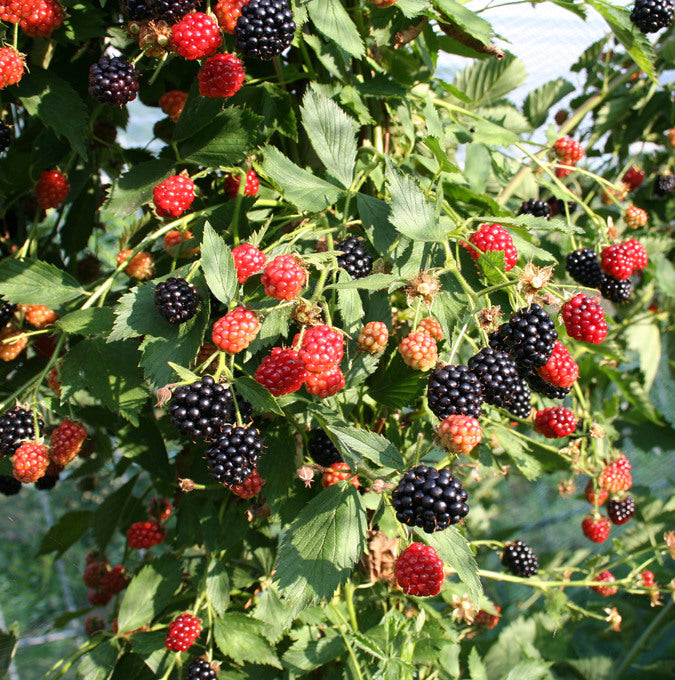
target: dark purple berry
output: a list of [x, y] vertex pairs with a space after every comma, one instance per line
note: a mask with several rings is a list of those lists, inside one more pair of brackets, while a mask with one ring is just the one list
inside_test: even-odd
[[172, 324], [181, 324], [187, 321], [195, 315], [199, 306], [200, 296], [195, 286], [181, 278], [170, 278], [165, 281], [157, 284], [155, 295], [155, 303], [161, 315]]
[[537, 557], [532, 548], [519, 539], [506, 545], [502, 553], [501, 562], [511, 573], [517, 576], [526, 578], [537, 574], [539, 569], [539, 565]]
[[139, 74], [132, 64], [118, 57], [101, 57], [98, 62], [91, 66], [89, 72], [89, 94], [101, 103], [121, 106], [135, 99], [139, 88], [138, 79]]
[[280, 54], [289, 47], [293, 39], [296, 26], [293, 19], [293, 14], [286, 0], [252, 0], [243, 6], [234, 31], [235, 39], [235, 45], [245, 57], [251, 57], [263, 60], [268, 60]]

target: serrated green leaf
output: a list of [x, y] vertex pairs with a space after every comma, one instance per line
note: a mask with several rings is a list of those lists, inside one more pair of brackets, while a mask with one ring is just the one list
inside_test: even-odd
[[549, 670], [549, 665], [543, 661], [530, 659], [520, 662], [510, 670], [505, 680], [540, 680], [545, 677], [550, 677]]
[[487, 671], [481, 659], [477, 647], [472, 647], [468, 660], [468, 666], [471, 677], [471, 680], [488, 680]]
[[74, 311], [60, 318], [56, 321], [56, 325], [66, 333], [87, 336], [92, 336], [104, 333], [107, 334], [111, 331], [114, 321], [114, 313], [112, 309], [108, 307], [100, 307]]
[[532, 126], [536, 128], [544, 124], [550, 112], [552, 106], [569, 94], [574, 91], [574, 86], [568, 81], [562, 78], [558, 78], [548, 82], [532, 91], [527, 95], [523, 104], [523, 112]]
[[327, 432], [333, 434], [339, 449], [349, 457], [362, 456], [379, 466], [394, 469], [400, 469], [404, 466], [402, 457], [397, 448], [383, 436], [370, 431], [348, 426], [339, 426], [326, 422]]
[[369, 390], [369, 396], [382, 405], [393, 409], [397, 409], [412, 405], [416, 399], [420, 397], [426, 385], [425, 375], [406, 366], [397, 351], [393, 359], [382, 374], [376, 373], [373, 378], [373, 383]]
[[623, 395], [644, 417], [657, 424], [663, 424], [657, 412], [644, 389], [642, 377], [639, 371], [622, 371], [603, 364], [599, 369], [610, 378]]
[[217, 616], [221, 616], [227, 610], [230, 600], [230, 580], [224, 563], [214, 558], [213, 558], [208, 566], [206, 576], [206, 595], [209, 603], [215, 612]]
[[341, 48], [356, 58], [362, 57], [365, 52], [364, 44], [354, 23], [342, 4], [339, 0], [311, 0], [307, 5], [308, 13], [317, 30], [323, 34], [329, 41], [333, 41]]
[[149, 624], [166, 605], [180, 585], [182, 576], [181, 564], [172, 556], [166, 555], [143, 567], [139, 573], [132, 579], [127, 588], [119, 610], [118, 619], [118, 627], [120, 632], [132, 631]]
[[336, 631], [328, 628], [322, 638], [318, 640], [309, 639], [304, 635], [298, 639], [294, 643], [283, 655], [282, 660], [284, 667], [297, 673], [308, 672], [326, 664], [342, 655], [346, 649], [344, 641]]
[[[166, 630], [158, 630], [158, 631], [134, 633], [130, 640], [131, 646], [136, 653], [142, 658], [145, 664], [153, 673], [153, 678], [161, 677], [167, 672], [168, 666], [172, 663], [170, 659], [175, 658], [173, 653], [166, 649], [165, 644]], [[120, 680], [127, 680], [125, 677]]]
[[303, 125], [312, 144], [318, 156], [330, 174], [334, 177], [347, 189], [351, 185], [353, 177], [357, 151], [356, 138], [357, 124], [331, 99], [321, 94], [314, 89], [310, 87], [303, 98], [303, 104], [301, 108]]
[[432, 304], [431, 311], [433, 315], [439, 322], [443, 330], [444, 338], [450, 339], [455, 328], [464, 317], [466, 312], [466, 306], [463, 299], [464, 295], [460, 293], [443, 290], [436, 297]]
[[379, 253], [386, 254], [400, 236], [389, 221], [390, 207], [388, 203], [381, 199], [364, 194], [358, 193], [356, 197], [359, 214], [369, 239], [373, 244]]
[[221, 652], [239, 664], [247, 662], [272, 666], [280, 669], [282, 666], [271, 645], [264, 637], [264, 623], [244, 614], [231, 612], [216, 621], [213, 629], [215, 641]]
[[103, 209], [121, 217], [130, 216], [152, 199], [152, 188], [161, 182], [169, 176], [173, 167], [173, 161], [166, 159], [157, 159], [150, 161], [134, 164], [114, 182]]
[[542, 467], [538, 460], [532, 456], [522, 440], [507, 429], [500, 426], [493, 433], [495, 438], [504, 449], [507, 455], [512, 459], [519, 470], [527, 480], [533, 481], [541, 476], [542, 472]]
[[213, 229], [208, 222], [204, 226], [203, 238], [201, 248], [202, 255], [201, 266], [210, 290], [223, 304], [228, 305], [236, 293], [238, 283], [237, 279], [236, 270], [230, 249], [219, 235]]
[[511, 53], [507, 54], [502, 60], [494, 60], [478, 61], [458, 73], [453, 84], [473, 101], [475, 106], [479, 106], [494, 103], [524, 83], [527, 75], [523, 62]]
[[259, 413], [266, 413], [271, 412], [283, 416], [284, 414], [276, 399], [267, 389], [252, 378], [245, 376], [238, 376], [235, 380], [235, 387], [237, 392], [245, 399], [249, 401], [254, 410]]
[[189, 383], [199, 380], [199, 376], [195, 373], [184, 367], [176, 364], [172, 362], [168, 362], [168, 364], [178, 376], [180, 380]]
[[155, 295], [156, 283], [143, 283], [133, 288], [119, 299], [115, 312], [115, 320], [113, 328], [108, 337], [108, 343], [146, 335], [160, 338], [167, 332], [174, 338], [178, 328], [170, 323], [160, 315], [155, 304]]
[[87, 530], [91, 524], [93, 515], [93, 511], [83, 510], [78, 510], [65, 513], [59, 518], [55, 524], [51, 526], [47, 532], [43, 537], [37, 554], [41, 555], [56, 551], [58, 557], [62, 554], [76, 542]]
[[106, 639], [89, 651], [81, 658], [76, 676], [76, 680], [108, 680], [113, 672], [119, 653], [114, 641]]
[[[345, 287], [346, 288], [338, 287], [337, 295], [338, 299], [338, 307], [342, 321], [342, 330], [349, 335], [355, 334], [361, 326], [364, 314], [363, 305], [358, 290], [353, 288]], [[338, 282], [339, 286], [350, 281], [352, 277], [344, 270], [338, 271]]]
[[490, 23], [460, 3], [453, 0], [433, 0], [434, 5], [441, 15], [441, 19], [448, 19], [461, 28], [473, 38], [487, 46], [494, 32]]
[[632, 323], [625, 331], [628, 348], [634, 351], [638, 356], [640, 368], [644, 376], [644, 390], [649, 392], [656, 376], [661, 357], [661, 335], [658, 323], [651, 323], [649, 319]]
[[[346, 279], [337, 283], [327, 285], [323, 289], [335, 288], [339, 290], [353, 289], [376, 290], [382, 290], [390, 287], [394, 283], [400, 281], [400, 277], [389, 274], [373, 274], [359, 279]], [[405, 282], [401, 282], [401, 286]]]
[[491, 173], [492, 166], [490, 154], [484, 144], [471, 143], [466, 146], [465, 172], [465, 176], [472, 190], [479, 193], [483, 192]]
[[21, 304], [42, 304], [54, 309], [83, 295], [84, 292], [77, 281], [68, 274], [48, 263], [40, 261], [20, 261], [15, 259], [7, 258], [0, 262], [0, 295], [10, 302]]

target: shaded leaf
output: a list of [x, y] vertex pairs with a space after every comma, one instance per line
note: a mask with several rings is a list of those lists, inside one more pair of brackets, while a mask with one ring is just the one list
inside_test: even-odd
[[64, 514], [52, 525], [43, 537], [37, 554], [42, 555], [52, 552], [56, 552], [58, 556], [62, 554], [76, 542], [80, 539], [90, 526], [92, 521], [93, 512], [86, 510], [76, 510]]
[[264, 636], [264, 624], [260, 621], [240, 613], [233, 613], [226, 614], [215, 622], [214, 629], [215, 642], [222, 653], [240, 664], [248, 662], [273, 666], [281, 669], [281, 664], [272, 647]]
[[21, 304], [42, 304], [54, 309], [83, 295], [84, 292], [77, 281], [67, 273], [46, 262], [38, 261], [23, 261], [7, 258], [0, 262], [0, 295], [10, 302]]

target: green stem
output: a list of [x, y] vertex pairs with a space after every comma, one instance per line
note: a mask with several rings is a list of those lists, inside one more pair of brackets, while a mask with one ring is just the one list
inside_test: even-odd
[[363, 674], [362, 674], [359, 663], [354, 650], [343, 628], [343, 624], [347, 626], [347, 622], [337, 608], [331, 604], [330, 608], [334, 614], [340, 621], [337, 622], [338, 630], [346, 646], [354, 668], [354, 670], [357, 676], [358, 680], [364, 680]]
[[345, 597], [350, 618], [351, 626], [354, 631], [358, 631], [359, 628], [353, 598], [355, 588], [351, 580], [349, 579], [345, 585]]

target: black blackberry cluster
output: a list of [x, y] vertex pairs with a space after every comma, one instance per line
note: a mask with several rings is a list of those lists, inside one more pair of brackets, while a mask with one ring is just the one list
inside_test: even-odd
[[598, 256], [595, 251], [590, 248], [582, 248], [569, 253], [566, 258], [566, 269], [571, 278], [580, 285], [595, 288], [599, 287], [602, 280], [603, 274]]
[[634, 515], [636, 511], [636, 504], [634, 498], [628, 494], [623, 499], [617, 500], [608, 500], [607, 505], [607, 510], [608, 516], [611, 522], [616, 525], [622, 525], [629, 521]]
[[366, 277], [371, 273], [374, 259], [373, 255], [367, 248], [363, 241], [353, 236], [335, 244], [335, 249], [344, 253], [337, 257], [339, 267], [345, 269], [353, 279], [358, 279]]
[[120, 6], [122, 11], [127, 17], [128, 21], [141, 21], [153, 18], [154, 15], [152, 10], [153, 0], [120, 0]]
[[11, 143], [11, 131], [9, 127], [4, 123], [0, 121], [0, 153], [6, 151], [9, 147]]
[[446, 468], [441, 470], [423, 465], [418, 465], [405, 473], [392, 493], [392, 502], [398, 521], [412, 527], [420, 527], [427, 533], [439, 531], [459, 522], [468, 514], [467, 493], [458, 479]]
[[0, 475], [0, 494], [7, 496], [12, 496], [18, 494], [21, 490], [23, 484], [12, 476], [4, 475]]
[[532, 548], [522, 541], [518, 540], [509, 544], [504, 548], [501, 559], [502, 564], [513, 574], [517, 576], [526, 578], [537, 574], [539, 569], [539, 563], [537, 557]]
[[220, 483], [229, 486], [237, 486], [242, 484], [256, 469], [259, 457], [262, 453], [263, 443], [259, 432], [254, 426], [244, 427], [232, 424], [223, 425], [222, 431], [212, 443], [206, 448], [207, 465], [211, 476]]
[[675, 174], [666, 174], [662, 175], [660, 174], [656, 176], [654, 183], [653, 192], [655, 197], [665, 197], [671, 194], [675, 188]]
[[[194, 440], [202, 439], [207, 440], [213, 439], [221, 430], [225, 424], [236, 422], [236, 412], [231, 388], [215, 382], [212, 376], [205, 376], [198, 381], [176, 389], [169, 403], [169, 412], [172, 424], [183, 434], [188, 436]], [[235, 393], [241, 416], [243, 421], [250, 420], [252, 412], [251, 405], [245, 400]]]
[[314, 429], [310, 431], [308, 438], [308, 451], [311, 458], [316, 464], [326, 468], [333, 464], [342, 460], [340, 453], [323, 429]]
[[442, 420], [448, 416], [459, 414], [479, 418], [482, 412], [483, 394], [481, 385], [476, 375], [465, 366], [459, 365], [438, 366], [429, 376], [427, 395], [430, 410]]
[[4, 328], [12, 317], [16, 309], [16, 305], [7, 302], [3, 302], [0, 306], [0, 331]]
[[643, 34], [656, 32], [662, 28], [669, 27], [673, 19], [674, 5], [673, 0], [635, 0], [635, 4], [630, 16], [631, 20]]
[[158, 283], [155, 292], [155, 303], [161, 315], [169, 322], [173, 324], [181, 324], [187, 321], [196, 314], [201, 299], [195, 286], [182, 278], [176, 278], [172, 277], [163, 282]]
[[545, 201], [534, 199], [530, 199], [523, 202], [519, 209], [518, 214], [531, 214], [537, 217], [544, 217], [548, 219], [551, 214], [551, 205]]
[[575, 202], [571, 202], [565, 203], [564, 200], [553, 197], [547, 201], [551, 208], [551, 215], [554, 216], [559, 214], [565, 216], [566, 214], [566, 210], [565, 206], [567, 206], [567, 211], [571, 216], [577, 209], [579, 205]]
[[187, 673], [184, 680], [217, 680], [217, 674], [214, 668], [203, 658], [194, 658], [187, 667]]
[[501, 325], [498, 329], [489, 334], [488, 339], [489, 346], [493, 349], [507, 353], [509, 352], [509, 347], [507, 341], [507, 335], [508, 323], [506, 323]]
[[118, 57], [107, 57], [103, 56], [97, 63], [91, 65], [89, 72], [89, 94], [100, 103], [121, 106], [135, 99], [139, 88], [138, 78], [139, 74], [132, 64]]
[[504, 341], [509, 350], [511, 356], [520, 367], [527, 368], [543, 366], [551, 356], [558, 336], [554, 322], [548, 313], [539, 305], [535, 303], [528, 308], [523, 308], [514, 313], [504, 330]]
[[286, 0], [251, 0], [243, 6], [235, 28], [235, 45], [245, 56], [264, 60], [268, 60], [280, 54], [289, 47], [293, 39], [296, 26], [293, 19], [293, 14]]
[[515, 385], [511, 397], [505, 406], [509, 413], [517, 417], [525, 419], [529, 417], [531, 410], [531, 391], [526, 382], [521, 379]]
[[184, 17], [188, 13], [192, 11], [201, 5], [201, 0], [152, 0], [151, 4], [155, 18], [165, 21], [170, 24], [174, 24]]
[[486, 403], [501, 407], [505, 407], [510, 400], [516, 384], [520, 382], [517, 365], [507, 353], [490, 348], [485, 348], [469, 359], [468, 366], [472, 373], [477, 376], [482, 388], [484, 400]]
[[[34, 418], [34, 411], [16, 407], [15, 408], [0, 415], [0, 455], [8, 456], [13, 455], [16, 450], [23, 441], [34, 440], [36, 436]], [[38, 427], [40, 432], [44, 431], [45, 425], [44, 421], [38, 417]]]
[[46, 474], [35, 482], [35, 487], [39, 490], [49, 490], [53, 489], [56, 485], [59, 479], [59, 475], [48, 475]]
[[633, 285], [631, 279], [621, 280], [609, 275], [603, 273], [603, 276], [599, 286], [602, 297], [616, 303], [620, 304], [628, 301], [632, 293]]
[[552, 399], [562, 399], [570, 392], [571, 388], [569, 387], [560, 387], [547, 382], [535, 371], [528, 371], [524, 373], [524, 377], [530, 388], [534, 391], [542, 395]]

